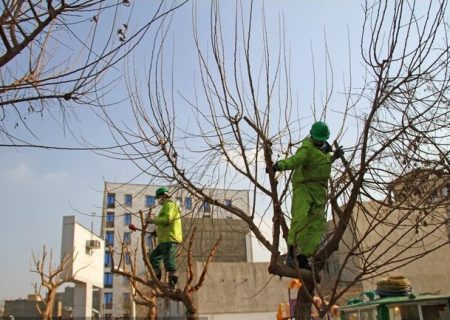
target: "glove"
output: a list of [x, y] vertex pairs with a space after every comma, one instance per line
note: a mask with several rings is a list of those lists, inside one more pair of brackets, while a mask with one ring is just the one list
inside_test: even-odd
[[[279, 166], [277, 161], [272, 167], [272, 169], [274, 172], [281, 171], [280, 167]], [[269, 173], [269, 171], [267, 167], [265, 170], [266, 173]]]
[[133, 224], [131, 224], [128, 226], [129, 228], [132, 232], [137, 231], [137, 229], [135, 225]]
[[320, 148], [320, 150], [324, 153], [328, 153], [332, 152], [332, 148], [328, 142], [326, 141], [324, 141], [324, 142]]
[[338, 159], [342, 157], [344, 155], [344, 151], [342, 146], [337, 146], [335, 150], [334, 149], [333, 158], [333, 162]]
[[[281, 171], [281, 170], [279, 166], [277, 161], [272, 167], [273, 172]], [[268, 169], [266, 167], [266, 173], [268, 173]]]
[[272, 168], [274, 172], [281, 171], [281, 169], [277, 161], [273, 166]]

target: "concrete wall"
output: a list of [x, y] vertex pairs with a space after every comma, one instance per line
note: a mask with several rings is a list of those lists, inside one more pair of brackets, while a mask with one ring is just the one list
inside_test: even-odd
[[[268, 263], [211, 263], [209, 266], [206, 281], [195, 297], [200, 315], [217, 315], [218, 319], [226, 315], [251, 314], [259, 314], [270, 313], [275, 317], [279, 303], [288, 302], [288, 291], [287, 287], [290, 279], [281, 279], [268, 273]], [[195, 263], [195, 270], [197, 279], [203, 268], [202, 263]], [[296, 292], [291, 293], [296, 297]], [[246, 316], [240, 319], [248, 319]]]
[[[289, 302], [288, 285], [291, 279], [282, 279], [270, 275], [267, 270], [269, 263], [224, 263], [216, 262], [209, 265], [206, 280], [198, 292], [193, 295], [194, 302], [199, 314], [199, 319], [218, 320], [238, 319], [255, 320], [275, 319], [279, 303], [285, 303]], [[184, 306], [178, 302], [162, 299], [158, 299], [158, 315], [174, 319], [183, 318], [184, 312]], [[195, 281], [191, 285], [195, 285], [203, 269], [203, 263], [197, 262], [193, 265]], [[182, 289], [185, 285], [186, 275], [181, 273], [178, 287]], [[137, 317], [144, 317], [147, 313], [146, 308], [139, 307]], [[298, 290], [294, 289], [291, 293], [291, 298], [295, 298]]]
[[261, 313], [256, 312], [254, 313], [236, 313], [220, 314], [216, 314], [202, 315], [200, 319], [200, 320], [204, 319], [211, 320], [233, 320], [237, 319], [254, 320], [272, 320], [276, 319], [276, 311], [275, 313], [271, 312]]
[[[450, 294], [450, 246], [448, 242], [447, 230], [445, 224], [434, 230], [435, 226], [430, 223], [430, 226], [423, 226], [417, 231], [413, 229], [406, 233], [408, 227], [400, 227], [393, 229], [390, 227], [405, 217], [405, 212], [397, 210], [389, 214], [389, 220], [392, 225], [384, 224], [377, 227], [377, 232], [371, 232], [363, 246], [368, 247], [380, 241], [380, 237], [386, 237], [385, 241], [381, 242], [377, 252], [384, 254], [380, 259], [380, 263], [392, 257], [399, 260], [408, 256], [413, 258], [401, 262], [395, 269], [388, 272], [393, 275], [402, 275], [408, 278], [412, 283], [413, 289], [416, 293], [431, 292], [435, 292], [439, 291], [443, 294]], [[376, 288], [376, 282], [387, 275], [383, 275], [363, 282], [364, 291]], [[434, 215], [441, 217], [446, 214], [445, 208], [437, 208], [434, 212], [427, 217], [432, 221]], [[358, 230], [362, 235], [368, 227], [364, 220], [358, 221]], [[421, 237], [428, 232], [432, 233], [421, 241], [416, 243], [417, 237]], [[414, 244], [405, 254], [404, 249], [412, 244]], [[371, 208], [376, 207], [368, 202], [365, 206]], [[415, 218], [414, 214], [408, 213], [411, 217], [410, 219]], [[422, 255], [428, 251], [433, 251], [424, 256]], [[406, 266], [399, 265], [410, 261]], [[403, 225], [408, 225], [407, 220]]]
[[[40, 319], [41, 316], [38, 311], [37, 304], [42, 311], [46, 305], [41, 301], [34, 301], [18, 299], [19, 300], [5, 300], [5, 307], [3, 315], [3, 319], [10, 319], [11, 316], [17, 319], [25, 319], [29, 318], [33, 319]], [[62, 315], [62, 303], [59, 301], [55, 301], [53, 309], [53, 317], [58, 317]]]
[[[186, 217], [182, 219], [184, 239], [188, 240], [192, 233], [194, 227], [196, 227], [196, 233], [193, 250], [193, 257], [195, 261], [206, 261], [212, 247], [220, 236], [222, 237], [219, 247], [213, 258], [213, 262], [248, 262], [249, 260], [247, 249], [247, 236], [250, 232], [248, 225], [244, 221], [233, 219], [198, 219]], [[188, 242], [185, 241], [184, 250], [182, 250], [179, 259], [181, 263], [186, 260], [188, 246]]]
[[[400, 260], [407, 256], [414, 257], [401, 261], [393, 269], [379, 277], [374, 274], [374, 278], [357, 283], [350, 291], [354, 293], [376, 289], [376, 282], [388, 275], [401, 275], [406, 277], [412, 282], [412, 286], [415, 293], [436, 292], [443, 294], [450, 294], [450, 251], [448, 225], [441, 225], [435, 230], [432, 222], [427, 226], [422, 226], [417, 232], [413, 227], [408, 233], [408, 219], [403, 224], [404, 226], [392, 228], [408, 214], [409, 219], [413, 219], [422, 212], [405, 212], [398, 210], [391, 212], [385, 209], [378, 203], [369, 202], [363, 204], [364, 208], [360, 208], [354, 212], [351, 223], [347, 229], [339, 248], [339, 252], [333, 255], [329, 262], [337, 259], [339, 269], [334, 271], [334, 277], [341, 267], [348, 252], [358, 238], [365, 234], [370, 226], [368, 221], [364, 216], [368, 212], [373, 216], [383, 217], [388, 214], [387, 223], [379, 225], [366, 236], [361, 246], [361, 250], [370, 248], [376, 244], [376, 254], [372, 254], [367, 258], [374, 259], [381, 268], [379, 271], [384, 271], [383, 262], [393, 258]], [[354, 257], [346, 266], [343, 275], [344, 280], [352, 280], [361, 269], [360, 261]], [[444, 206], [437, 208], [427, 216], [428, 221], [432, 221], [436, 218], [440, 219], [449, 215]], [[430, 232], [429, 236], [422, 241], [415, 243], [418, 236], [420, 236], [425, 232]], [[328, 274], [331, 284], [336, 280], [332, 275]], [[414, 243], [413, 248], [409, 248], [406, 255], [404, 249]], [[425, 256], [423, 256], [425, 251], [435, 250]], [[407, 261], [412, 261], [403, 266]], [[369, 249], [366, 253], [370, 253]]]

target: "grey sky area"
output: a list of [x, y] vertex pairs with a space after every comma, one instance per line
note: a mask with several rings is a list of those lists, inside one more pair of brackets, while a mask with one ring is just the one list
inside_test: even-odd
[[[44, 244], [59, 256], [63, 215], [76, 215], [78, 221], [89, 227], [93, 221], [95, 230], [98, 234], [104, 181], [147, 183], [147, 177], [139, 175], [139, 169], [129, 161], [112, 159], [87, 151], [48, 150], [43, 149], [0, 147], [0, 197], [2, 221], [0, 225], [1, 245], [0, 300], [23, 297], [33, 291], [31, 283], [37, 279], [36, 275], [30, 272], [31, 251], [41, 251]], [[306, 128], [312, 123], [311, 108], [322, 106], [327, 80], [333, 77], [335, 95], [329, 107], [338, 109], [344, 98], [339, 95], [348, 81], [349, 61], [352, 67], [354, 87], [363, 78], [359, 45], [363, 16], [362, 1], [308, 0], [283, 0], [279, 1], [255, 1], [254, 6], [255, 37], [260, 37], [261, 14], [264, 4], [269, 40], [275, 54], [279, 47], [280, 33], [279, 28], [283, 23], [285, 44], [290, 62], [294, 107], [302, 110], [299, 119], [303, 131], [298, 136], [307, 135]], [[184, 126], [191, 126], [194, 122], [189, 113], [183, 113], [188, 109], [186, 99], [196, 101], [196, 91], [200, 86], [200, 77], [192, 33], [192, 22], [193, 5], [197, 8], [197, 28], [201, 36], [200, 42], [207, 42], [209, 26], [209, 0], [189, 3], [174, 14], [168, 35], [169, 66], [173, 63], [173, 70], [167, 67], [167, 72], [173, 72], [176, 100], [175, 109], [185, 121]], [[60, 113], [56, 104], [51, 107], [52, 113], [31, 116], [26, 120], [37, 137], [32, 137], [22, 124], [13, 130], [15, 119], [9, 116], [6, 124], [18, 137], [44, 145], [80, 147], [71, 134], [93, 145], [104, 146], [115, 145], [110, 132], [93, 110], [79, 105], [67, 116], [67, 126], [61, 124]], [[128, 73], [124, 63], [117, 65], [111, 76], [116, 82], [102, 99], [107, 103], [118, 102], [107, 109], [110, 115], [125, 125], [132, 123], [132, 115], [128, 107], [125, 79], [117, 76]], [[145, 90], [145, 70], [150, 57], [153, 33], [149, 32], [127, 61], [129, 66], [134, 65], [139, 79], [135, 83]], [[224, 33], [227, 41], [231, 41], [235, 8], [234, 1], [220, 1]], [[136, 28], [146, 11], [148, 1], [138, 0], [133, 9], [133, 19], [129, 21], [129, 28]], [[267, 254], [257, 248], [254, 257], [258, 260], [267, 259]], [[333, 134], [335, 120], [331, 111], [327, 116]], [[326, 48], [333, 68], [326, 72]], [[344, 143], [351, 144], [351, 127], [344, 139]], [[252, 54], [261, 54], [262, 47], [254, 46]], [[248, 12], [248, 7], [244, 5], [244, 17]], [[8, 139], [2, 138], [1, 143], [8, 144]], [[98, 216], [91, 217], [92, 212]], [[75, 25], [73, 31], [78, 32]]]

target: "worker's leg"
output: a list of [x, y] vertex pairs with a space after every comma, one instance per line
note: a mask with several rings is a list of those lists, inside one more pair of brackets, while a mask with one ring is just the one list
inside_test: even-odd
[[325, 205], [325, 201], [321, 201], [320, 203], [313, 203], [310, 207], [308, 215], [308, 221], [305, 226], [304, 230], [300, 234], [300, 243], [302, 243], [302, 253], [308, 256], [312, 256], [315, 252], [321, 241], [323, 236], [326, 229], [326, 220]]
[[176, 284], [178, 279], [177, 273], [176, 258], [177, 244], [172, 242], [173, 243], [167, 243], [167, 247], [163, 248], [165, 249], [164, 254], [164, 263], [165, 269], [169, 274], [169, 286], [174, 287], [175, 287]]
[[296, 246], [299, 253], [303, 253], [303, 248], [305, 239], [302, 235], [308, 223], [308, 214], [310, 207], [312, 203], [312, 199], [307, 189], [301, 186], [293, 189], [293, 196], [291, 210], [292, 217], [291, 218], [291, 226], [288, 235], [288, 244]]
[[159, 244], [158, 244], [154, 250], [152, 250], [149, 256], [149, 259], [153, 269], [158, 279], [160, 280], [162, 275], [161, 268], [160, 266], [162, 258], [163, 258], [162, 253], [161, 247], [161, 243]]

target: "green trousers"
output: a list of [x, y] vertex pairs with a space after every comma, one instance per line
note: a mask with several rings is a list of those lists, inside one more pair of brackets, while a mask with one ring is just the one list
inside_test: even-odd
[[165, 242], [163, 243], [159, 243], [156, 247], [150, 254], [149, 259], [150, 257], [150, 262], [157, 276], [161, 277], [162, 272], [161, 271], [161, 261], [163, 261], [165, 270], [168, 272], [176, 272], [177, 270], [176, 263], [176, 259], [177, 243], [171, 242]]
[[321, 241], [326, 229], [326, 214], [325, 210], [327, 197], [327, 191], [325, 187], [312, 183], [299, 185], [293, 187], [293, 195], [291, 211], [292, 216], [291, 225], [288, 236], [288, 244], [296, 246], [298, 253], [308, 256], [312, 256], [315, 252]]

